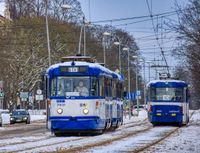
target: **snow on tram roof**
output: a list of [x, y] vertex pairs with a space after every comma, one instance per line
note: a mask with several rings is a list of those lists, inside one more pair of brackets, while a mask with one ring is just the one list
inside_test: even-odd
[[[110, 74], [114, 74], [121, 80], [123, 80], [122, 76], [119, 74], [115, 72], [110, 70], [107, 68], [103, 66], [98, 63], [92, 63], [80, 61], [74, 61], [74, 63], [75, 65], [73, 66], [87, 66], [91, 68], [96, 68], [100, 69], [105, 72]], [[72, 66], [72, 61], [68, 62], [59, 63], [52, 65], [48, 68], [46, 72], [48, 73], [50, 70], [55, 69], [61, 66]]]
[[151, 85], [151, 84], [162, 83], [182, 83], [187, 84], [183, 81], [179, 80], [172, 80], [168, 79], [166, 80], [154, 80], [150, 81], [147, 85], [147, 87]]

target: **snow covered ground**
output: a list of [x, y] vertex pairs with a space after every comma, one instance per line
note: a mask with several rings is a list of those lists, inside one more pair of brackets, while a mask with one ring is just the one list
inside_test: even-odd
[[144, 153], [200, 153], [200, 110], [195, 111], [195, 112], [190, 120], [190, 123], [186, 126], [181, 128], [174, 134], [172, 136], [161, 143], [157, 145], [152, 147], [146, 152]]
[[46, 115], [30, 115], [31, 123], [33, 121], [42, 120], [46, 120]]
[[[74, 136], [56, 137], [48, 131], [41, 133], [35, 133], [32, 135], [25, 135], [21, 137], [15, 137], [7, 139], [0, 139], [0, 152], [45, 152], [63, 150], [61, 149], [81, 148], [76, 152], [102, 153], [107, 152], [111, 153], [120, 152], [132, 152], [146, 145], [156, 141], [163, 137], [167, 133], [169, 133], [174, 130], [179, 129], [167, 138], [141, 152], [146, 153], [200, 153], [200, 110], [196, 110], [193, 115], [188, 125], [178, 129], [177, 127], [173, 126], [162, 126], [154, 127], [146, 120], [147, 114], [145, 111], [141, 111], [138, 116], [131, 117], [131, 120], [127, 115], [124, 119], [124, 125], [122, 126], [114, 132], [108, 132], [102, 135], [94, 136]], [[32, 120], [44, 120], [46, 116], [40, 115], [32, 116]]]

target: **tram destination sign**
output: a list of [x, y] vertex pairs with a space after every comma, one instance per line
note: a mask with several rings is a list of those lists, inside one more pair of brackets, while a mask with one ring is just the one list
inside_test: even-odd
[[61, 66], [60, 68], [60, 72], [87, 72], [87, 70], [88, 70], [86, 66], [78, 66], [80, 67], [76, 66], [69, 66], [71, 67], [67, 66]]

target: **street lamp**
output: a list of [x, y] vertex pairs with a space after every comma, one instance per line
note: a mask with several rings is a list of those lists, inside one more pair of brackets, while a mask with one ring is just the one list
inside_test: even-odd
[[[119, 53], [118, 53], [119, 54], [119, 71], [120, 71], [120, 73], [123, 73], [121, 72], [121, 42], [119, 41], [118, 42], [114, 42], [114, 45], [118, 45], [119, 46]], [[119, 40], [119, 39], [118, 39]]]
[[81, 54], [81, 47], [82, 33], [84, 33], [84, 56], [86, 56], [86, 33], [85, 28], [86, 26], [90, 26], [92, 24], [90, 22], [86, 22], [85, 17], [84, 15], [83, 17], [83, 24], [81, 26], [80, 34], [79, 39], [79, 43], [78, 54]]
[[143, 91], [144, 103], [146, 106], [146, 97], [145, 99], [146, 94], [146, 90], [145, 89], [146, 85], [146, 81], [144, 80], [146, 80], [145, 71], [145, 64], [146, 62], [144, 57], [143, 56], [140, 60], [140, 62], [143, 62], [143, 81], [144, 79], [143, 84]]
[[[51, 66], [51, 50], [50, 45], [49, 32], [48, 17], [48, 0], [45, 0], [45, 13], [46, 25], [46, 29], [47, 41], [48, 55], [48, 65]], [[60, 8], [65, 9], [71, 9], [72, 7], [70, 5], [64, 4], [60, 6], [62, 7]]]
[[103, 35], [103, 45], [104, 59], [104, 65], [106, 68], [106, 51], [105, 38], [106, 36], [110, 36], [111, 34], [108, 32], [104, 32]]
[[67, 9], [65, 10], [70, 9], [73, 7], [70, 5], [66, 4], [62, 4], [61, 7], [63, 9]]
[[125, 47], [121, 50], [129, 52], [128, 53], [128, 91], [129, 105], [129, 120], [131, 117], [131, 102], [129, 96], [130, 98], [130, 61], [129, 63], [130, 59], [130, 55], [129, 57], [130, 53], [130, 49], [127, 47]]
[[138, 92], [138, 73], [137, 75], [138, 69], [138, 56], [131, 56], [136, 59], [136, 69], [135, 73], [136, 77], [136, 95], [137, 109], [137, 113], [139, 116], [139, 105]]
[[84, 27], [84, 56], [86, 56], [86, 27], [87, 27], [91, 26], [91, 22], [88, 22], [87, 20], [87, 23], [84, 17], [83, 29]]

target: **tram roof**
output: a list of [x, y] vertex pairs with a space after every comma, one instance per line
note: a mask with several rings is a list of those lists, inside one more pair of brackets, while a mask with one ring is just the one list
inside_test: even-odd
[[147, 85], [147, 87], [186, 87], [189, 85], [183, 81], [179, 80], [172, 80], [166, 79], [168, 80], [156, 80], [150, 81]]
[[90, 68], [89, 71], [90, 74], [97, 75], [108, 75], [114, 78], [118, 78], [120, 80], [124, 80], [122, 76], [122, 75], [119, 74], [115, 72], [110, 70], [107, 68], [103, 66], [98, 63], [91, 63], [79, 61], [69, 61], [71, 62], [67, 62], [59, 63], [55, 64], [49, 67], [46, 72], [47, 73], [49, 74], [55, 72], [53, 71], [57, 71], [55, 70], [60, 68], [58, 67], [65, 66], [86, 66]]

